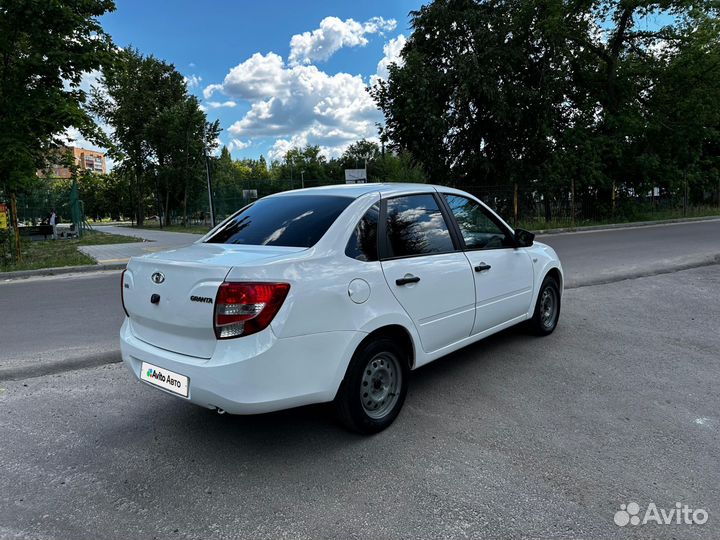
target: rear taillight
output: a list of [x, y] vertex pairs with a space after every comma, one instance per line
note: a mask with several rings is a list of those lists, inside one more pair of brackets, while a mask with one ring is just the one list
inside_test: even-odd
[[124, 299], [124, 292], [125, 284], [124, 277], [127, 270], [128, 269], [124, 269], [121, 274], [120, 286], [121, 288], [121, 298], [122, 306], [126, 316], [129, 317], [129, 314], [125, 306]]
[[215, 303], [214, 320], [214, 326], [215, 334], [218, 339], [229, 339], [256, 333], [264, 329], [270, 324], [282, 305], [288, 293], [290, 285], [286, 283], [239, 283], [225, 282], [219, 287]]

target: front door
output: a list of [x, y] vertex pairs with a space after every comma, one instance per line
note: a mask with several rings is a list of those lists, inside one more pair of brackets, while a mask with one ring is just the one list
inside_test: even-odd
[[473, 329], [475, 296], [473, 272], [464, 254], [457, 250], [445, 218], [440, 208], [436, 193], [423, 193], [395, 197], [384, 200], [383, 236], [381, 240], [382, 268], [390, 290], [414, 322], [424, 350], [429, 353], [468, 337]]
[[473, 334], [488, 330], [523, 316], [529, 311], [532, 298], [534, 274], [531, 259], [525, 248], [516, 248], [511, 234], [495, 216], [479, 203], [469, 198], [452, 194], [444, 194], [445, 199], [459, 227], [465, 246], [465, 253], [471, 265], [475, 281], [476, 313]]

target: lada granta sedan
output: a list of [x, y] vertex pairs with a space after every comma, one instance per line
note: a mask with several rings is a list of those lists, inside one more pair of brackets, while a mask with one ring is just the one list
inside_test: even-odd
[[530, 232], [515, 230], [475, 197], [453, 188], [419, 184], [357, 184], [306, 189], [274, 194], [247, 205], [190, 246], [131, 259], [122, 275], [121, 289], [126, 318], [120, 331], [123, 360], [138, 379], [185, 400], [214, 410], [236, 414], [262, 413], [314, 403], [333, 402], [343, 422], [352, 429], [369, 435], [391, 425], [400, 411], [410, 383], [410, 371], [512, 325], [524, 322], [540, 335], [550, 334], [558, 324], [563, 286], [563, 270], [554, 249], [535, 241]]

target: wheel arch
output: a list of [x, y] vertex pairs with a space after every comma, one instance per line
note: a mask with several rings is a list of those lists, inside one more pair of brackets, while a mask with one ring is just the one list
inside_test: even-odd
[[398, 344], [407, 352], [408, 358], [407, 357], [409, 370], [414, 368], [416, 356], [415, 349], [415, 345], [411, 335], [407, 328], [399, 324], [388, 324], [374, 330], [367, 335], [356, 348], [356, 351], [369, 342], [380, 337], [386, 337], [391, 339]]
[[541, 283], [547, 277], [553, 277], [558, 283], [559, 291], [562, 296], [564, 283], [563, 282], [563, 277], [562, 273], [558, 267], [551, 267], [545, 274], [540, 282]]

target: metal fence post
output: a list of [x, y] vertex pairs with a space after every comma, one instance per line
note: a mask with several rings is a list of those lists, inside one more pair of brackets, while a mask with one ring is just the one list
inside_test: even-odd
[[575, 186], [574, 177], [571, 177], [571, 227], [574, 228], [575, 226]]
[[22, 256], [20, 242], [19, 226], [18, 222], [17, 209], [17, 202], [15, 193], [11, 193], [11, 223], [14, 231], [15, 257], [18, 262], [22, 260]]

